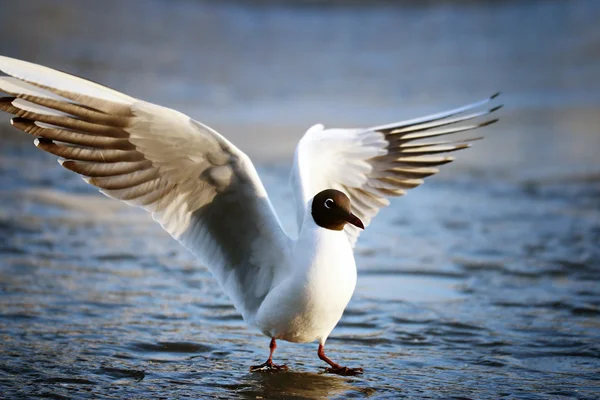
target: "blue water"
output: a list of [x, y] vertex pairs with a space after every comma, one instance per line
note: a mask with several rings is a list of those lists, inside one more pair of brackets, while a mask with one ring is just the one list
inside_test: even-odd
[[278, 343], [275, 360], [290, 366], [290, 373], [250, 374], [247, 368], [266, 359], [269, 339], [247, 328], [209, 273], [144, 213], [103, 197], [32, 146], [30, 137], [9, 127], [8, 116], [0, 118], [0, 320], [0, 398], [371, 398], [578, 399], [600, 397], [600, 112], [600, 24], [600, 8], [595, 1], [547, 2], [440, 2], [364, 5], [335, 5], [178, 1], [54, 1], [7, 2], [0, 4], [0, 53], [39, 62], [99, 81], [139, 97], [182, 110], [219, 130], [252, 157], [286, 227], [294, 226], [287, 182], [293, 147], [310, 124], [322, 122], [329, 126], [352, 126], [385, 123], [470, 102], [502, 89], [500, 122], [480, 132], [487, 136], [437, 175], [384, 210], [361, 237], [356, 251], [360, 274], [354, 298], [327, 343], [328, 355], [338, 362], [366, 369], [359, 378], [323, 375], [315, 344]]

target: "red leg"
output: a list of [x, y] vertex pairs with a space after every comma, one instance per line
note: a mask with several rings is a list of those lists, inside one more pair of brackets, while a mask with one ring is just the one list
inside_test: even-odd
[[324, 352], [324, 344], [319, 344], [318, 353], [319, 358], [329, 364], [331, 368], [326, 368], [326, 372], [342, 375], [349, 376], [361, 374], [363, 373], [363, 368], [354, 368], [344, 367], [334, 362], [327, 357]]
[[276, 339], [272, 337], [270, 344], [270, 354], [268, 359], [265, 363], [255, 366], [250, 367], [250, 372], [267, 371], [285, 371], [289, 368], [285, 365], [277, 365], [272, 362], [272, 358], [274, 351], [276, 348]]

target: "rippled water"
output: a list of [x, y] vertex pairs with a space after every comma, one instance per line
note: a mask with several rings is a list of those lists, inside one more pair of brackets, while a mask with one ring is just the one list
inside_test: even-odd
[[364, 376], [347, 378], [322, 374], [315, 344], [278, 343], [276, 359], [291, 367], [291, 373], [249, 374], [248, 366], [264, 361], [268, 353], [268, 339], [248, 329], [208, 272], [143, 213], [104, 198], [54, 162], [53, 157], [36, 151], [25, 134], [0, 127], [0, 397], [112, 398], [287, 398], [369, 397], [394, 398], [594, 398], [600, 396], [600, 220], [600, 105], [598, 5], [594, 1], [432, 4], [427, 7], [292, 6], [225, 4], [217, 5], [191, 1], [111, 2], [24, 1], [0, 5], [0, 53], [38, 61], [125, 89], [131, 94], [182, 109], [223, 131], [252, 156], [286, 227], [293, 227], [287, 180], [289, 158], [295, 142], [310, 124], [321, 121], [342, 126], [386, 122], [467, 102], [501, 89], [506, 91], [500, 123], [486, 130], [487, 138], [459, 157], [457, 163], [384, 210], [362, 236], [357, 249], [359, 279], [355, 296], [327, 343], [329, 355], [338, 362], [365, 368]]

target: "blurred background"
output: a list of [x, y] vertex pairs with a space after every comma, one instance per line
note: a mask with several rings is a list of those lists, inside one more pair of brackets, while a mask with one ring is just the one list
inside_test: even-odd
[[58, 398], [106, 395], [147, 397], [154, 395], [245, 397], [357, 397], [588, 398], [597, 397], [600, 372], [600, 117], [600, 3], [594, 0], [550, 1], [248, 1], [144, 0], [116, 1], [21, 0], [0, 2], [0, 53], [73, 73], [148, 101], [175, 108], [218, 130], [252, 157], [287, 228], [294, 226], [287, 179], [295, 145], [307, 128], [316, 123], [339, 127], [369, 126], [420, 116], [473, 102], [502, 90], [500, 122], [476, 133], [486, 136], [425, 184], [383, 211], [361, 238], [358, 245], [359, 283], [352, 303], [329, 341], [331, 358], [365, 367], [366, 376], [351, 380], [317, 374], [319, 363], [314, 346], [283, 344], [277, 352], [297, 372], [278, 376], [248, 375], [245, 369], [265, 357], [268, 342], [245, 327], [208, 272], [144, 214], [104, 198], [31, 145], [32, 137], [10, 128], [8, 115], [0, 115], [0, 386], [11, 397], [34, 395]]

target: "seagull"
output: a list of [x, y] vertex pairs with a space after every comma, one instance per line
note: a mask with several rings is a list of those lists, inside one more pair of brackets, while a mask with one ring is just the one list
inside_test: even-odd
[[143, 101], [82, 78], [26, 61], [0, 56], [0, 90], [9, 96], [0, 98], [0, 109], [14, 115], [10, 122], [14, 127], [35, 137], [35, 146], [58, 157], [59, 165], [80, 175], [89, 184], [98, 187], [104, 195], [144, 209], [175, 239], [196, 256], [201, 264], [209, 269], [247, 324], [270, 338], [270, 354], [265, 363], [251, 367], [250, 371], [286, 371], [288, 366], [272, 363], [277, 340], [300, 343], [319, 342], [317, 356], [328, 365], [326, 372], [344, 375], [361, 374], [363, 369], [343, 366], [331, 360], [324, 352], [326, 340], [340, 319], [355, 290], [357, 271], [353, 250], [359, 235], [381, 209], [389, 204], [389, 197], [404, 195], [407, 190], [419, 186], [424, 178], [438, 172], [437, 166], [451, 162], [453, 158], [443, 154], [467, 148], [480, 137], [463, 140], [430, 140], [482, 127], [497, 121], [486, 117], [501, 107], [486, 106], [497, 94], [475, 103], [432, 115], [368, 128], [338, 129], [317, 124], [309, 128], [297, 145], [290, 179], [295, 199], [297, 232], [285, 232], [250, 158], [215, 130], [175, 110]]

